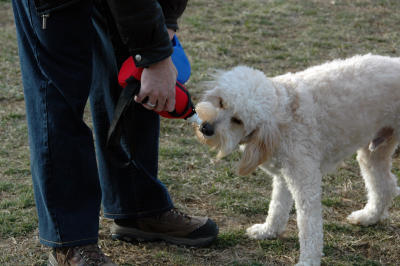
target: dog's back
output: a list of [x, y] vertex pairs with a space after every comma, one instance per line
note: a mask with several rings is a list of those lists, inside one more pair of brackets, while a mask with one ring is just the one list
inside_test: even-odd
[[400, 58], [394, 58], [367, 54], [363, 56], [357, 56], [344, 60], [337, 60], [313, 67], [301, 72], [276, 77], [273, 79], [287, 87], [291, 87], [292, 93], [296, 93], [299, 101], [298, 115], [311, 116], [314, 118], [307, 120], [308, 126], [320, 132], [320, 140], [329, 158], [341, 158], [346, 154], [353, 154], [354, 149], [368, 144], [379, 130], [390, 125], [395, 129], [395, 135], [399, 134], [400, 121], [399, 117], [400, 109]]

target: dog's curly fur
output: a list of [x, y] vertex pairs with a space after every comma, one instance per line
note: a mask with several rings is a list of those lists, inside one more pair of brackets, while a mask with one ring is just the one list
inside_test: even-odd
[[195, 132], [201, 141], [219, 150], [218, 157], [228, 155], [240, 145], [244, 143], [244, 150], [238, 168], [239, 175], [247, 175], [259, 166], [273, 177], [273, 190], [267, 218], [264, 224], [256, 224], [246, 230], [249, 237], [257, 239], [268, 239], [275, 238], [285, 230], [293, 200], [296, 205], [300, 244], [300, 257], [298, 265], [320, 265], [323, 244], [321, 192], [321, 179], [324, 174], [334, 170], [341, 161], [357, 151], [357, 157], [368, 194], [368, 201], [365, 207], [348, 215], [348, 221], [354, 224], [371, 225], [386, 217], [393, 198], [400, 194], [395, 176], [391, 172], [391, 157], [397, 145], [400, 135], [400, 58], [393, 58], [368, 54], [363, 56], [357, 56], [344, 60], [337, 60], [313, 67], [299, 73], [290, 73], [269, 79], [261, 72], [245, 66], [239, 66], [225, 72], [217, 72], [215, 80], [196, 109], [204, 124]]

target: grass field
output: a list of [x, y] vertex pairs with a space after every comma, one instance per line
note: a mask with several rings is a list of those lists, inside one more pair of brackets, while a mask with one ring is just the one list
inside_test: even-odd
[[[400, 0], [316, 0], [312, 1], [280, 0], [190, 0], [186, 11], [180, 22], [181, 28], [178, 34], [191, 60], [193, 73], [188, 87], [197, 102], [202, 92], [200, 83], [208, 79], [207, 70], [211, 68], [228, 68], [241, 63], [263, 70], [269, 76], [300, 70], [308, 66], [336, 58], [342, 58], [356, 54], [373, 53], [400, 57]], [[168, 187], [176, 205], [184, 211], [195, 215], [207, 215], [216, 221], [220, 228], [219, 238], [211, 247], [200, 249], [180, 247], [163, 243], [147, 243], [129, 244], [111, 240], [109, 236], [110, 221], [101, 218], [100, 245], [119, 265], [286, 265], [295, 263], [299, 254], [295, 212], [292, 210], [287, 232], [277, 240], [256, 241], [248, 239], [243, 232], [253, 223], [263, 222], [267, 213], [271, 189], [271, 179], [259, 170], [247, 177], [236, 176], [234, 169], [240, 154], [234, 154], [218, 163], [214, 161], [215, 153], [200, 145], [195, 138], [191, 127], [184, 122], [163, 119], [162, 123], [160, 153], [160, 178]], [[37, 223], [31, 181], [26, 120], [21, 83], [14, 25], [9, 1], [0, 0], [0, 265], [46, 265], [48, 249], [40, 245], [37, 238]], [[362, 207], [366, 201], [364, 186], [354, 157], [348, 159], [338, 171], [324, 178], [323, 210], [324, 220], [324, 250], [323, 265], [400, 265], [400, 197], [395, 200], [388, 220], [371, 227], [358, 227], [346, 223], [345, 217], [353, 211]], [[395, 158], [393, 171], [400, 177], [400, 160]]]

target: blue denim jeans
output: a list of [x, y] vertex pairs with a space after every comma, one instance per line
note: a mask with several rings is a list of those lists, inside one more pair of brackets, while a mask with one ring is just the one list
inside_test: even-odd
[[[102, 5], [102, 1], [83, 0], [57, 11], [52, 12], [47, 20], [46, 29], [42, 29], [42, 18], [37, 15], [33, 0], [12, 0], [16, 26], [27, 116], [33, 185], [39, 221], [39, 233], [41, 243], [54, 247], [81, 245], [97, 242], [98, 236], [100, 206], [103, 205], [104, 216], [108, 218], [132, 218], [159, 214], [173, 207], [169, 194], [164, 185], [157, 179], [159, 124], [159, 116], [155, 113], [147, 110], [138, 105], [135, 109], [135, 153], [132, 157], [122, 145], [117, 153], [120, 158], [132, 161], [129, 166], [121, 168], [111, 162], [105, 147], [107, 132], [120, 88], [117, 82], [118, 69], [124, 53], [115, 53], [111, 36], [118, 36], [106, 13], [107, 8]], [[84, 110], [89, 97], [94, 129], [95, 142], [91, 130], [83, 120]]]

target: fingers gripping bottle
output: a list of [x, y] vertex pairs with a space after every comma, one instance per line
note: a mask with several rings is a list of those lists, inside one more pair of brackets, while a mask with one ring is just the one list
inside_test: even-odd
[[[196, 123], [200, 126], [201, 121], [195, 111], [195, 109], [188, 91], [183, 84], [187, 81], [190, 75], [190, 64], [176, 36], [175, 35], [172, 41], [174, 51], [171, 56], [174, 64], [178, 72], [177, 82], [175, 88], [176, 92], [175, 97], [175, 108], [173, 112], [162, 111], [157, 113], [163, 117], [171, 119], [184, 119], [190, 122]], [[131, 56], [123, 63], [119, 72], [118, 79], [120, 86], [124, 88], [133, 84], [140, 82], [143, 68], [137, 68]], [[134, 92], [135, 95], [139, 93], [140, 87], [139, 85], [137, 91]]]

